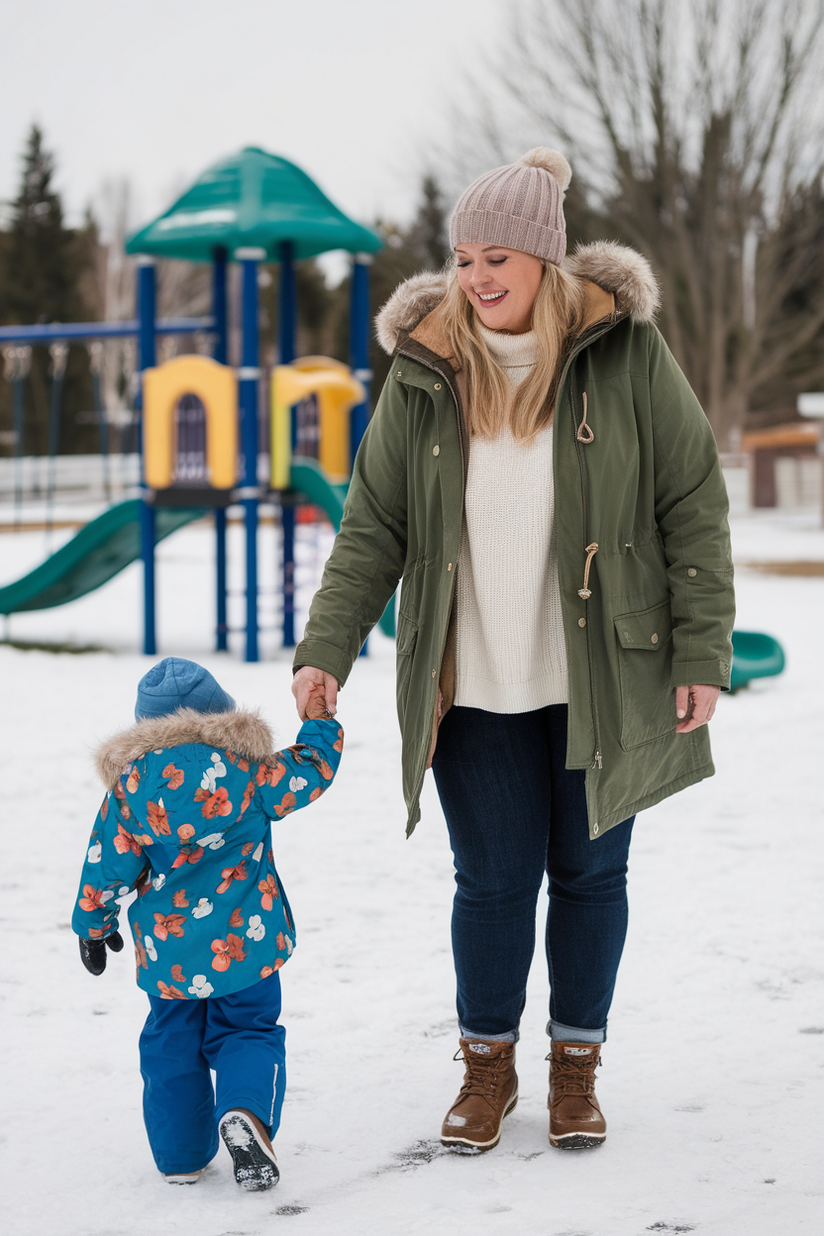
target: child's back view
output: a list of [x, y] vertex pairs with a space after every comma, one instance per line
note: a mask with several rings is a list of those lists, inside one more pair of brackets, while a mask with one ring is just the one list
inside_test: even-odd
[[278, 1126], [285, 1084], [279, 969], [292, 953], [295, 937], [292, 917], [274, 863], [269, 824], [318, 798], [330, 784], [339, 762], [344, 734], [318, 698], [293, 747], [273, 753], [271, 731], [256, 713], [239, 711], [207, 670], [189, 661], [169, 657], [147, 673], [139, 685], [135, 725], [102, 745], [96, 763], [108, 790], [93, 829], [72, 922], [86, 967], [96, 975], [106, 967], [106, 945], [119, 952], [118, 899], [137, 889], [129, 916], [135, 942], [138, 984], [148, 993], [151, 1009], [139, 1041], [146, 1127], [157, 1167], [173, 1182], [194, 1181], [216, 1153], [219, 1131], [233, 1157], [237, 1182], [251, 1189], [267, 1188], [279, 1179], [270, 1140]]

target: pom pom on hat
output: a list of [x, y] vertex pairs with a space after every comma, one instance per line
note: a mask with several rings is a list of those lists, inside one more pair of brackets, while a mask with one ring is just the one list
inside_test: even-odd
[[202, 713], [215, 713], [231, 711], [235, 708], [235, 701], [220, 686], [208, 670], [196, 663], [182, 658], [168, 657], [150, 669], [139, 682], [135, 710], [136, 719], [163, 716], [176, 712], [180, 708], [189, 708]]
[[566, 191], [571, 181], [572, 175], [570, 166], [565, 157], [559, 152], [546, 147], [535, 147], [522, 156], [517, 162], [525, 166], [540, 168], [552, 175], [558, 182], [562, 191]]
[[478, 178], [460, 197], [450, 222], [450, 240], [453, 248], [461, 244], [481, 243], [520, 250], [557, 265], [563, 260], [566, 250], [566, 231], [563, 210], [563, 194], [571, 179], [570, 165], [561, 153], [545, 147], [535, 147], [514, 163], [494, 169]]

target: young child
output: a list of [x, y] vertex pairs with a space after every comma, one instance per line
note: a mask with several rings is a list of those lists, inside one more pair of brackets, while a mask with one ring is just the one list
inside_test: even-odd
[[292, 915], [276, 870], [270, 838], [270, 823], [313, 801], [330, 785], [339, 764], [344, 734], [327, 710], [321, 689], [313, 697], [295, 746], [273, 753], [271, 731], [256, 713], [241, 711], [205, 668], [180, 658], [166, 658], [146, 674], [138, 685], [135, 725], [101, 745], [95, 760], [107, 790], [92, 832], [72, 921], [84, 965], [94, 976], [104, 973], [107, 947], [116, 953], [124, 946], [118, 930], [119, 899], [138, 890], [128, 913], [135, 943], [138, 983], [148, 994], [151, 1007], [140, 1041], [144, 1117], [155, 1164], [171, 1183], [194, 1183], [217, 1151], [220, 1134], [232, 1156], [236, 1181], [249, 1190], [268, 1189], [280, 1178], [270, 1140], [278, 1128], [285, 1087], [284, 1029], [278, 1023], [281, 1006], [279, 969], [293, 952], [295, 937]]

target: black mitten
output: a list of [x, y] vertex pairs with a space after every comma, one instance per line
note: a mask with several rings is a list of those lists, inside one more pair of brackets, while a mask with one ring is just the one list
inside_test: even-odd
[[120, 952], [125, 945], [119, 932], [115, 931], [105, 938], [79, 938], [79, 946], [81, 959], [84, 966], [92, 975], [99, 976], [105, 971], [107, 959], [106, 954], [106, 946], [114, 952]]

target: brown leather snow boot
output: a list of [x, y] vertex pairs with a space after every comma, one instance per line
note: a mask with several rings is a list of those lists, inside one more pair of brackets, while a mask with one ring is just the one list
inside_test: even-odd
[[600, 1061], [600, 1044], [553, 1042], [551, 1053], [547, 1058], [550, 1062], [548, 1107], [550, 1112], [549, 1141], [553, 1147], [570, 1149], [587, 1148], [602, 1144], [606, 1136], [606, 1124], [594, 1092], [595, 1071]]
[[457, 1099], [448, 1112], [442, 1127], [441, 1140], [444, 1145], [458, 1149], [464, 1148], [480, 1151], [491, 1149], [500, 1141], [502, 1121], [516, 1106], [518, 1097], [518, 1083], [515, 1068], [515, 1044], [507, 1042], [488, 1043], [480, 1040], [461, 1038], [456, 1060], [462, 1055], [466, 1066], [464, 1081]]

